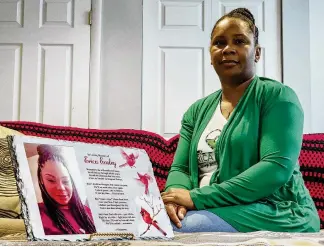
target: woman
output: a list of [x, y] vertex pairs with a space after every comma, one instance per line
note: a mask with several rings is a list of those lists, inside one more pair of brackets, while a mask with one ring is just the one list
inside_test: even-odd
[[206, 231], [247, 232], [263, 230], [286, 232], [318, 232], [320, 227], [319, 217], [309, 192], [304, 185], [303, 179], [299, 170], [298, 159], [301, 147], [303, 131], [303, 111], [295, 92], [290, 88], [276, 81], [255, 75], [255, 65], [260, 59], [261, 49], [258, 43], [258, 31], [252, 14], [244, 7], [232, 11], [217, 21], [212, 31], [210, 50], [211, 62], [221, 81], [221, 90], [195, 102], [186, 112], [183, 117], [178, 146], [162, 197], [171, 220], [175, 225], [174, 230], [183, 232]]
[[89, 208], [83, 205], [67, 168], [66, 163], [58, 147], [47, 145], [38, 145], [37, 150], [39, 155], [38, 162], [38, 170], [37, 172], [40, 190], [42, 195], [43, 203], [39, 203], [39, 207], [44, 230], [46, 235], [79, 234], [86, 234], [95, 233], [96, 231]]

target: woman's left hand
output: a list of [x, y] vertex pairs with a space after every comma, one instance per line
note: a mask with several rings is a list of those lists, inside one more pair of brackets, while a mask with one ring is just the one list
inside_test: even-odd
[[172, 188], [166, 192], [162, 192], [161, 194], [164, 204], [169, 203], [174, 203], [185, 207], [190, 210], [196, 209], [190, 195], [189, 190], [177, 188]]

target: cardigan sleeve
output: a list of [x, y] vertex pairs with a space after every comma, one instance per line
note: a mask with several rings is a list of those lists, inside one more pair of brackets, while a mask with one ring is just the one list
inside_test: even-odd
[[189, 154], [193, 131], [194, 128], [193, 113], [192, 107], [190, 107], [183, 117], [182, 122], [182, 126], [180, 132], [180, 136], [177, 148], [172, 165], [169, 172], [165, 188], [165, 192], [166, 191], [171, 188], [181, 188], [189, 190], [192, 189], [192, 185], [189, 174]]
[[189, 191], [195, 205], [198, 210], [209, 208], [223, 207], [228, 206], [251, 203], [271, 195], [288, 181], [291, 177], [297, 163], [302, 142], [303, 126], [304, 115], [302, 109], [298, 103], [280, 100], [275, 103], [261, 116], [260, 131], [260, 161], [249, 168], [240, 174], [230, 179], [219, 184], [214, 184]]

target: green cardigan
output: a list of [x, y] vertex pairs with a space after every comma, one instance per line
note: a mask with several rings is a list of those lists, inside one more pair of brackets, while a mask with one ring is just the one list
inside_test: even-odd
[[320, 230], [320, 223], [318, 214], [313, 201], [306, 187], [299, 169], [298, 159], [302, 143], [304, 115], [299, 101], [293, 90], [279, 82], [267, 78], [255, 76], [238, 103], [218, 139], [214, 157], [219, 165], [213, 175], [209, 186], [199, 188], [197, 157], [197, 145], [203, 131], [210, 120], [220, 100], [221, 90], [195, 102], [186, 112], [183, 117], [178, 146], [168, 177], [165, 189], [166, 191], [170, 188], [182, 188], [190, 190], [190, 195], [197, 210], [207, 210], [222, 218], [240, 232], [246, 232], [262, 230], [286, 232], [316, 232]]

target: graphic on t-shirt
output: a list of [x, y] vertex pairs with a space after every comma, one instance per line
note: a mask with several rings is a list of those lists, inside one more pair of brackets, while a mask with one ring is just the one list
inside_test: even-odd
[[207, 135], [205, 139], [206, 142], [208, 146], [214, 150], [216, 146], [216, 142], [219, 136], [220, 136], [221, 130], [217, 129], [213, 131], [208, 134]]
[[216, 146], [216, 142], [221, 132], [221, 130], [217, 129], [208, 133], [205, 138], [205, 144], [200, 150], [199, 149], [197, 154], [198, 156], [198, 164], [200, 169], [203, 169], [204, 172], [208, 172], [216, 168], [216, 164], [217, 166], [214, 153], [214, 150]]
[[214, 114], [205, 128], [199, 140], [197, 148], [198, 163], [199, 171], [199, 187], [208, 186], [213, 175], [216, 170], [217, 170], [218, 166], [217, 160], [215, 158], [215, 149], [218, 144], [218, 139], [224, 127], [227, 122], [222, 114], [220, 108], [219, 103]]

